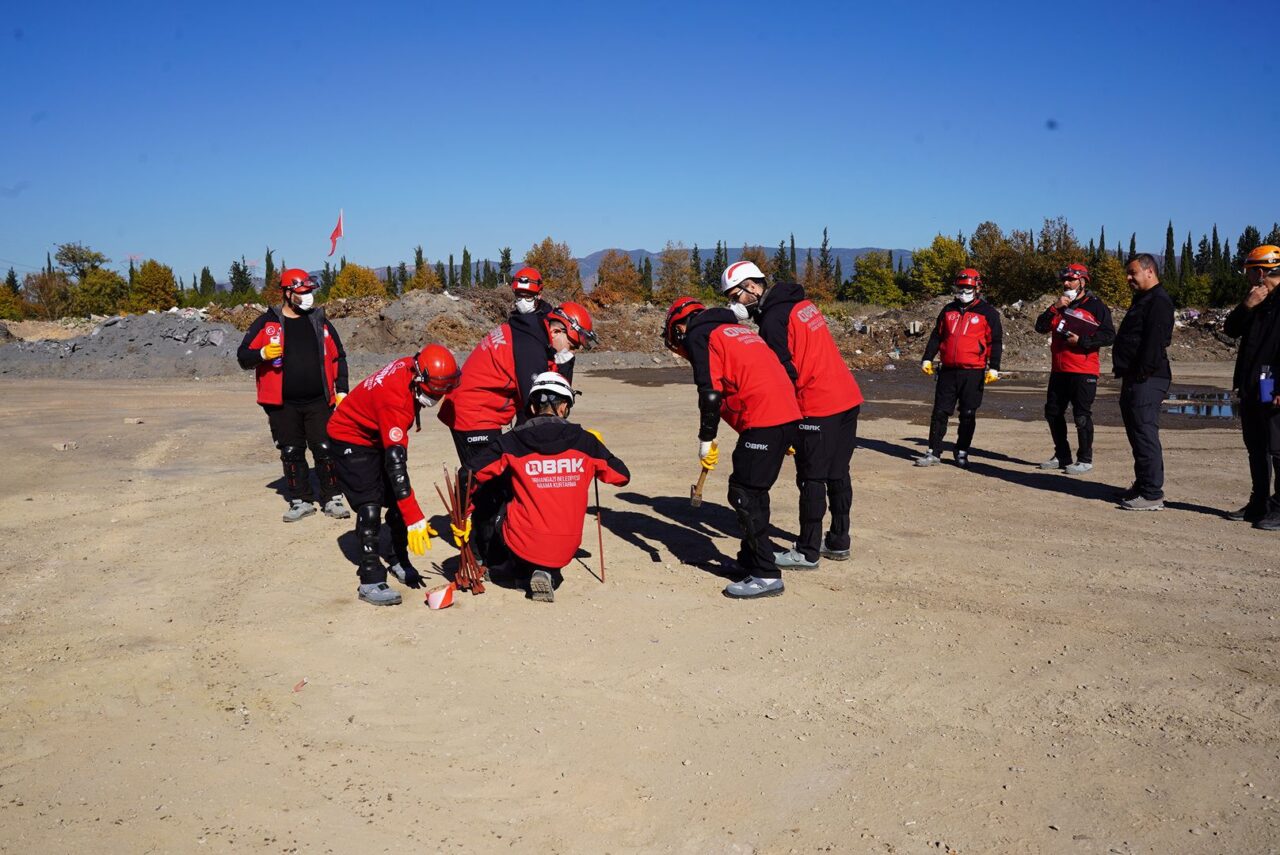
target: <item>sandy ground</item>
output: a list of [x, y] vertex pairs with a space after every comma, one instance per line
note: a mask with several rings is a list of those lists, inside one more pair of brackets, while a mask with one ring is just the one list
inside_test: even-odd
[[[607, 584], [594, 580], [596, 531], [588, 519], [584, 563], [571, 566], [552, 606], [497, 585], [447, 611], [429, 612], [414, 591], [399, 608], [378, 609], [356, 602], [349, 524], [317, 516], [289, 526], [280, 523], [279, 466], [247, 381], [0, 382], [0, 431], [7, 457], [0, 495], [0, 850], [7, 852], [880, 852], [1255, 853], [1279, 851], [1280, 681], [1276, 651], [1280, 537], [1221, 519], [1248, 491], [1243, 455], [1233, 422], [1183, 420], [1165, 435], [1170, 511], [1125, 514], [1108, 497], [1132, 478], [1123, 432], [1103, 418], [1094, 475], [1080, 480], [1032, 469], [1049, 451], [1036, 387], [994, 386], [989, 402], [1028, 415], [980, 420], [974, 469], [912, 469], [928, 408], [899, 389], [894, 406], [866, 406], [857, 456], [854, 560], [788, 576], [785, 597], [738, 603], [720, 596], [735, 523], [723, 500], [726, 471], [713, 473], [702, 510], [687, 506], [694, 464], [694, 397], [689, 385], [640, 386], [602, 374], [584, 376], [576, 418], [598, 429], [635, 472], [632, 486], [603, 489]], [[453, 454], [444, 430], [432, 419], [411, 442], [412, 474], [430, 514], [441, 512], [431, 486]], [[773, 494], [776, 525], [794, 535], [796, 488], [786, 477]], [[429, 558], [444, 563], [456, 552], [439, 540]], [[1225, 366], [1212, 366], [1201, 382], [1220, 385]]]

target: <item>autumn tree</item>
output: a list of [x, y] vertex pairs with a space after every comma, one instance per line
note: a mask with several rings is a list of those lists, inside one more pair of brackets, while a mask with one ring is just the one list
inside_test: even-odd
[[171, 268], [153, 259], [147, 259], [138, 269], [133, 286], [130, 289], [128, 304], [130, 311], [140, 313], [152, 310], [163, 310], [175, 306], [178, 298], [176, 281]]
[[549, 236], [529, 249], [524, 259], [524, 264], [538, 269], [542, 276], [544, 288], [569, 296], [581, 295], [582, 287], [579, 266], [566, 243], [557, 243]]
[[347, 264], [338, 274], [329, 295], [331, 299], [352, 298], [371, 296], [386, 297], [387, 293], [384, 285], [373, 269], [357, 264]]
[[24, 311], [42, 320], [52, 320], [63, 316], [69, 307], [70, 299], [70, 285], [67, 275], [61, 270], [49, 271], [47, 266], [45, 271], [27, 274], [24, 278], [22, 290], [27, 307]]
[[14, 270], [10, 267], [6, 280], [5, 287], [0, 288], [0, 319], [7, 320], [21, 320], [25, 315], [23, 302], [20, 295], [20, 287]]
[[90, 271], [101, 267], [110, 261], [101, 253], [94, 251], [78, 242], [59, 244], [54, 255], [58, 268], [75, 278], [76, 281], [81, 281]]
[[605, 307], [624, 302], [644, 302], [648, 295], [643, 288], [641, 275], [631, 263], [629, 257], [619, 250], [611, 249], [602, 257], [597, 272], [597, 282], [590, 295], [589, 300], [597, 306]]
[[694, 274], [691, 268], [689, 255], [682, 243], [668, 241], [663, 251], [659, 253], [659, 265], [655, 275], [652, 289], [654, 299], [660, 303], [669, 303], [678, 297], [689, 293], [691, 280]]
[[419, 290], [423, 290], [433, 293], [438, 293], [443, 290], [444, 284], [438, 274], [437, 269], [424, 263], [421, 267], [416, 268], [412, 276], [404, 286], [404, 293]]
[[1109, 307], [1113, 309], [1127, 309], [1131, 301], [1132, 292], [1127, 283], [1124, 266], [1121, 260], [1111, 253], [1102, 253], [1090, 268], [1090, 278], [1089, 289]]
[[82, 279], [71, 290], [71, 311], [79, 315], [103, 315], [114, 314], [126, 305], [129, 292], [128, 282], [119, 274], [106, 268], [95, 268], [88, 271]]

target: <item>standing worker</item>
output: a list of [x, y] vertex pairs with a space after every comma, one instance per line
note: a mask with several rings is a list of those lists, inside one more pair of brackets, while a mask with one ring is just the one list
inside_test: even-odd
[[1134, 460], [1135, 482], [1120, 498], [1121, 508], [1134, 511], [1158, 511], [1164, 509], [1164, 471], [1159, 429], [1159, 416], [1171, 383], [1171, 373], [1167, 353], [1173, 331], [1174, 311], [1172, 300], [1159, 281], [1157, 262], [1151, 254], [1141, 253], [1130, 260], [1126, 267], [1126, 278], [1133, 292], [1132, 302], [1117, 332], [1113, 349], [1113, 374], [1122, 380], [1119, 406]]
[[[514, 492], [500, 515], [501, 523], [488, 547], [485, 564], [492, 569], [511, 569], [526, 580], [532, 600], [553, 603], [557, 579], [580, 547], [589, 489], [595, 478], [616, 486], [625, 486], [631, 479], [626, 465], [604, 447], [599, 434], [567, 421], [576, 397], [570, 382], [557, 372], [544, 372], [536, 377], [530, 391], [529, 418], [482, 449], [459, 473], [459, 484], [471, 478], [480, 485], [509, 472]], [[470, 536], [470, 519], [463, 528], [453, 530], [461, 545]]]
[[1255, 528], [1270, 531], [1280, 530], [1280, 396], [1275, 387], [1274, 376], [1280, 369], [1280, 247], [1266, 244], [1251, 251], [1245, 261], [1245, 272], [1250, 289], [1243, 300], [1226, 318], [1223, 329], [1227, 335], [1240, 338], [1232, 385], [1239, 395], [1241, 428], [1247, 453], [1251, 484], [1250, 498], [1243, 507], [1228, 515], [1228, 519], [1252, 522]]
[[718, 461], [717, 433], [721, 417], [740, 435], [732, 456], [733, 468], [729, 478], [728, 497], [743, 532], [737, 560], [746, 577], [725, 587], [724, 595], [740, 599], [781, 595], [785, 589], [775, 555], [777, 551], [769, 537], [770, 513], [769, 491], [777, 479], [787, 449], [796, 442], [797, 426], [801, 416], [791, 380], [762, 337], [739, 323], [733, 311], [724, 308], [710, 309], [690, 297], [681, 297], [672, 304], [664, 321], [664, 345], [692, 364], [699, 408], [698, 459], [704, 469], [713, 470]]
[[[772, 285], [754, 262], [740, 261], [724, 269], [720, 287], [737, 319], [756, 318], [761, 336], [777, 356], [794, 387], [801, 417], [795, 446], [800, 528], [799, 538], [793, 549], [777, 553], [774, 560], [781, 569], [817, 569], [819, 557], [846, 561], [851, 554], [850, 521], [852, 498], [850, 463], [856, 445], [858, 417], [863, 398], [857, 382], [841, 355], [821, 312], [796, 282], [779, 282]], [[823, 525], [829, 501], [832, 527], [823, 536]]]
[[256, 369], [257, 400], [267, 415], [273, 440], [280, 453], [290, 505], [282, 517], [285, 522], [294, 522], [316, 512], [305, 451], [309, 445], [316, 465], [324, 514], [342, 520], [351, 515], [342, 501], [326, 428], [332, 410], [348, 391], [347, 360], [338, 333], [325, 316], [323, 309], [314, 305], [315, 279], [302, 269], [286, 269], [281, 275], [282, 305], [263, 312], [248, 329], [238, 349], [238, 362], [243, 369]]
[[[1063, 290], [1057, 301], [1037, 318], [1034, 329], [1040, 334], [1051, 333], [1051, 368], [1044, 411], [1054, 445], [1054, 456], [1038, 466], [1045, 470], [1063, 469], [1067, 474], [1083, 474], [1093, 469], [1092, 454], [1094, 430], [1092, 411], [1100, 368], [1099, 349], [1110, 345], [1116, 337], [1110, 311], [1098, 297], [1087, 290], [1090, 279], [1088, 268], [1084, 264], [1072, 263], [1059, 274]], [[1065, 412], [1070, 403], [1077, 432], [1078, 448], [1074, 463], [1068, 439]]]
[[959, 403], [959, 422], [954, 461], [960, 468], [967, 468], [969, 451], [976, 426], [976, 411], [980, 407], [985, 385], [999, 379], [1003, 334], [999, 311], [981, 298], [982, 279], [977, 269], [967, 268], [959, 272], [953, 282], [954, 300], [942, 309], [926, 346], [921, 367], [924, 375], [935, 375], [934, 356], [940, 357], [941, 367], [938, 371], [926, 453], [915, 461], [915, 466], [932, 466], [941, 462], [942, 443], [950, 415]]
[[511, 282], [511, 286], [514, 297], [512, 316], [534, 314], [544, 316], [555, 306], [540, 297], [543, 285], [540, 272], [535, 268], [526, 266], [515, 273]]
[[344, 491], [356, 512], [356, 530], [360, 551], [358, 598], [373, 605], [397, 605], [402, 597], [386, 584], [387, 568], [383, 566], [378, 550], [383, 507], [390, 532], [395, 561], [390, 571], [411, 589], [421, 587], [424, 581], [409, 559], [409, 552], [421, 556], [430, 546], [430, 537], [437, 534], [428, 523], [414, 495], [407, 468], [408, 430], [420, 420], [420, 410], [434, 405], [459, 383], [459, 373], [453, 353], [440, 344], [428, 344], [416, 355], [396, 359], [357, 385], [330, 421], [328, 428], [335, 450], [339, 477]]

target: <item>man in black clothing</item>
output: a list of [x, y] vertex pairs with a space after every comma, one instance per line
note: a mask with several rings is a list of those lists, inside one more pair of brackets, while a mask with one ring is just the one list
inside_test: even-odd
[[1228, 515], [1228, 519], [1253, 522], [1255, 528], [1271, 531], [1280, 530], [1280, 396], [1274, 386], [1274, 372], [1280, 365], [1280, 246], [1265, 245], [1252, 250], [1245, 262], [1246, 276], [1251, 287], [1244, 299], [1227, 317], [1224, 326], [1225, 334], [1241, 338], [1233, 378], [1233, 387], [1239, 395], [1241, 427], [1248, 458], [1252, 491], [1245, 506]]
[[305, 456], [308, 445], [315, 461], [324, 513], [341, 520], [351, 516], [342, 499], [327, 433], [327, 423], [332, 410], [348, 392], [347, 361], [338, 333], [314, 302], [315, 279], [302, 269], [284, 270], [280, 285], [283, 295], [282, 305], [267, 310], [253, 322], [240, 344], [237, 355], [241, 368], [256, 370], [257, 400], [267, 415], [273, 440], [280, 453], [290, 506], [283, 516], [284, 522], [293, 522], [315, 513], [315, 499]]
[[1159, 281], [1157, 262], [1151, 254], [1143, 253], [1135, 256], [1126, 267], [1126, 278], [1134, 294], [1133, 299], [1116, 335], [1113, 351], [1113, 375], [1121, 379], [1120, 408], [1128, 440], [1133, 453], [1135, 479], [1132, 487], [1121, 496], [1121, 507], [1127, 510], [1142, 511], [1158, 511], [1164, 509], [1164, 472], [1159, 430], [1159, 415], [1171, 383], [1171, 373], [1167, 353], [1173, 331], [1174, 311], [1172, 300]]

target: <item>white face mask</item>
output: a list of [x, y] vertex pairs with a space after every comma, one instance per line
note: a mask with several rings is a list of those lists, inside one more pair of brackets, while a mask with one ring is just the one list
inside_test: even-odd
[[438, 403], [438, 399], [433, 398], [426, 394], [418, 390], [415, 394], [416, 399], [420, 406], [427, 408], [432, 408]]
[[314, 301], [314, 293], [306, 293], [297, 296], [296, 308], [302, 311], [308, 311], [313, 307]]
[[745, 322], [749, 319], [750, 315], [748, 307], [736, 301], [729, 304], [729, 308], [740, 322]]
[[1070, 301], [1074, 301], [1078, 296], [1080, 292], [1076, 289], [1072, 289], [1068, 290], [1064, 290], [1063, 295]]
[[956, 292], [956, 299], [963, 304], [967, 304], [971, 302], [975, 299], [976, 293], [973, 289], [967, 289]]
[[515, 308], [518, 314], [527, 314], [532, 313], [536, 310], [537, 297], [520, 297], [515, 299]]

